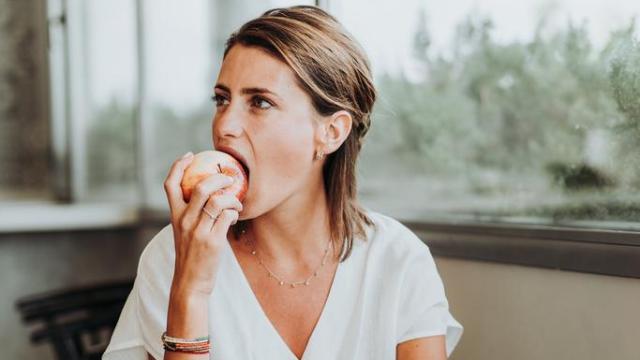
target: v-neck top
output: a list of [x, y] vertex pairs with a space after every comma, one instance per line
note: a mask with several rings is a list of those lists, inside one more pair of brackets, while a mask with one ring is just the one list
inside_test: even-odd
[[[211, 342], [211, 359], [222, 360], [318, 360], [337, 359], [390, 360], [395, 358], [397, 344], [416, 338], [439, 335], [445, 336], [447, 358], [462, 337], [463, 326], [451, 315], [443, 284], [428, 246], [397, 220], [377, 212], [366, 210], [376, 227], [366, 229], [366, 240], [355, 238], [351, 255], [343, 262], [339, 263], [326, 301], [301, 359], [295, 356], [266, 315], [254, 293], [230, 245], [226, 243], [221, 254], [215, 285], [209, 300], [209, 334]], [[172, 227], [167, 224], [150, 242], [141, 255], [133, 288], [126, 302], [103, 359], [108, 360], [146, 360], [146, 352], [157, 360], [161, 360], [164, 354], [160, 338], [166, 327], [168, 300], [175, 258]]]

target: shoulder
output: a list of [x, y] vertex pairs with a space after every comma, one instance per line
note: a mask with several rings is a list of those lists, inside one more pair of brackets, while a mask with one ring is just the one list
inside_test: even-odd
[[368, 262], [367, 272], [371, 272], [372, 276], [376, 281], [370, 285], [378, 288], [380, 293], [393, 299], [396, 304], [411, 302], [429, 301], [429, 303], [435, 303], [444, 299], [443, 285], [433, 257], [428, 246], [409, 228], [393, 217], [369, 210], [370, 217], [376, 226], [374, 231], [368, 239], [367, 264]]
[[[373, 222], [376, 229], [370, 232], [368, 238], [370, 242], [371, 251], [383, 254], [387, 262], [405, 263], [413, 259], [420, 258], [431, 257], [429, 248], [413, 231], [396, 219], [392, 217], [373, 210], [367, 210], [367, 214]], [[387, 264], [392, 266], [395, 264]]]

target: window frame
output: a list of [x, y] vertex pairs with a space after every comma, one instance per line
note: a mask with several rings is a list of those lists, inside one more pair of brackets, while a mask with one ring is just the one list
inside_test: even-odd
[[[520, 224], [472, 219], [458, 220], [452, 214], [444, 221], [443, 216], [423, 217], [418, 221], [396, 218], [415, 233], [428, 246], [434, 255], [453, 258], [530, 266], [588, 273], [626, 277], [640, 278], [640, 231], [607, 229], [594, 227], [580, 227], [568, 225], [538, 224]], [[316, 5], [324, 9], [329, 9], [332, 0], [316, 0]]]
[[[418, 221], [396, 217], [427, 244], [435, 256], [521, 265], [624, 277], [640, 278], [640, 231], [630, 230], [621, 230], [558, 224], [520, 224], [472, 219], [457, 219], [446, 215], [438, 217], [423, 217]], [[48, 13], [48, 38], [64, 49], [54, 48], [49, 52], [50, 70], [51, 127], [53, 170], [56, 180], [53, 190], [55, 199], [64, 204], [44, 202], [32, 205], [46, 214], [48, 206], [68, 221], [64, 224], [70, 228], [95, 228], [136, 224], [141, 227], [168, 224], [168, 210], [151, 207], [144, 189], [151, 184], [152, 175], [145, 171], [138, 173], [137, 185], [141, 194], [137, 209], [115, 205], [109, 210], [110, 220], [106, 222], [96, 218], [74, 223], [68, 214], [78, 214], [75, 210], [82, 206], [75, 201], [82, 193], [83, 170], [77, 167], [82, 161], [83, 139], [74, 140], [72, 135], [79, 133], [77, 117], [82, 115], [83, 104], [72, 104], [71, 97], [81, 92], [82, 85], [70, 78], [70, 66], [77, 70], [76, 63], [83, 60], [78, 58], [71, 64], [69, 49], [70, 42], [82, 40], [70, 38], [68, 9], [69, 3], [79, 0], [47, 0]], [[136, 123], [136, 158], [139, 163], [145, 163], [152, 149], [152, 141], [144, 130], [149, 126], [148, 104], [145, 99], [144, 62], [143, 0], [135, 0], [138, 65]], [[0, 222], [0, 233], [9, 232], [46, 231], [39, 219], [33, 217], [33, 224], [13, 217], [15, 221]], [[329, 0], [316, 0], [314, 4], [325, 9], [329, 9]], [[104, 216], [104, 210], [87, 212], [96, 216]], [[49, 222], [52, 231], [61, 229]], [[3, 204], [2, 208], [11, 209], [10, 205]]]
[[422, 221], [404, 221], [402, 222], [427, 244], [435, 256], [529, 266], [561, 270], [623, 277], [640, 278], [640, 232], [627, 230], [599, 229], [564, 226], [495, 223], [491, 222], [453, 222], [430, 220]]

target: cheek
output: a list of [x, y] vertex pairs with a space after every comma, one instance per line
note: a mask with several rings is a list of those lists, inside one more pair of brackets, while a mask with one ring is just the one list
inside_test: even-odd
[[[310, 154], [313, 150], [313, 135], [311, 126], [302, 126], [299, 124], [295, 126], [282, 126], [275, 128], [269, 130], [262, 139], [269, 139], [261, 143], [259, 149], [260, 173], [266, 175], [262, 180], [269, 182], [270, 187], [287, 184], [296, 183], [305, 178], [311, 167], [311, 163]], [[282, 191], [286, 191], [287, 186], [282, 186]]]

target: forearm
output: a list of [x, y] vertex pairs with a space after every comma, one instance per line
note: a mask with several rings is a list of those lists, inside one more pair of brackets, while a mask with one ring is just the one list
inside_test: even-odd
[[[169, 302], [167, 322], [167, 335], [180, 338], [191, 339], [208, 336], [208, 298], [201, 296], [195, 296], [182, 293], [178, 291], [172, 291]], [[188, 354], [176, 352], [165, 351], [164, 360], [200, 360], [209, 359], [209, 354]]]

